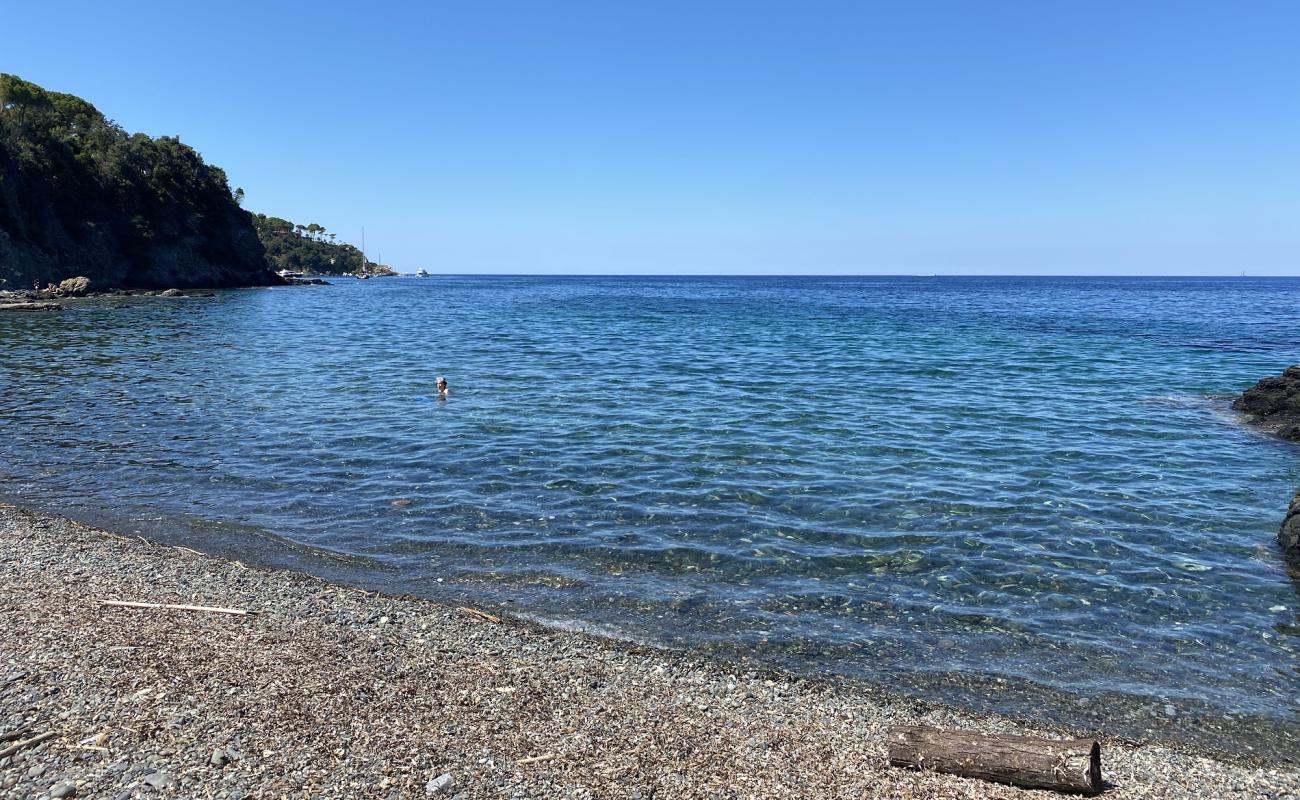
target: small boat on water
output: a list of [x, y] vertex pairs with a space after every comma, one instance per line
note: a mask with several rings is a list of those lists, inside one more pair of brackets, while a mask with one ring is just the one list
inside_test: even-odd
[[301, 272], [293, 271], [286, 269], [282, 269], [277, 272], [279, 277], [287, 279], [301, 279], [305, 277], [305, 274]]
[[416, 277], [428, 277], [429, 273], [425, 269], [421, 268], [416, 271], [415, 274]]

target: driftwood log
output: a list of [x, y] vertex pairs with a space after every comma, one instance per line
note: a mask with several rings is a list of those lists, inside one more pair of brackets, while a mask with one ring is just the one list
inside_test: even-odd
[[1088, 794], [1096, 794], [1102, 791], [1099, 742], [1088, 739], [1060, 741], [1013, 735], [990, 735], [913, 726], [891, 728], [888, 744], [889, 763], [893, 766], [930, 770], [967, 777], [977, 778], [1024, 787]]

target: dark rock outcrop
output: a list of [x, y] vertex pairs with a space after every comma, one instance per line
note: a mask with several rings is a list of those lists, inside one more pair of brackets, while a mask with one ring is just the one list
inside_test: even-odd
[[1300, 364], [1286, 368], [1281, 376], [1264, 378], [1253, 387], [1247, 390], [1233, 402], [1233, 408], [1246, 415], [1251, 423], [1270, 431], [1289, 441], [1300, 441]]
[[1293, 563], [1300, 564], [1300, 492], [1297, 492], [1291, 502], [1286, 516], [1278, 533], [1278, 541], [1287, 559]]

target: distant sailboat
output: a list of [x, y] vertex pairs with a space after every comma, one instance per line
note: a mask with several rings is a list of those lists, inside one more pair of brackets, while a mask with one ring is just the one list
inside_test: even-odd
[[367, 270], [367, 261], [365, 255], [365, 229], [363, 225], [360, 253], [361, 253], [361, 264], [357, 273], [357, 277], [362, 280], [369, 279], [370, 277]]

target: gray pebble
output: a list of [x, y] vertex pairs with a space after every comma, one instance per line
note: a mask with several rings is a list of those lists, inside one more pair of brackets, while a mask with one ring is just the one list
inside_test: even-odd
[[172, 787], [176, 785], [176, 781], [170, 774], [163, 772], [154, 772], [144, 777], [143, 781], [156, 789], [160, 790]]
[[426, 785], [426, 793], [429, 795], [450, 794], [454, 787], [454, 777], [449, 773], [445, 773], [429, 781]]
[[72, 797], [76, 795], [77, 789], [76, 784], [72, 781], [66, 780], [57, 783], [51, 786], [48, 791], [51, 798], [61, 798]]

